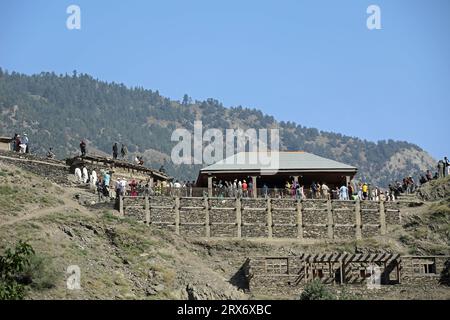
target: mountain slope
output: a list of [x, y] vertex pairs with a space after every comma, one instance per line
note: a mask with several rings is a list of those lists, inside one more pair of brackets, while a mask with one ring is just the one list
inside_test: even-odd
[[121, 84], [101, 82], [85, 74], [59, 75], [52, 73], [45, 73], [29, 76], [13, 72], [8, 73], [0, 69], [0, 134], [9, 136], [16, 132], [29, 134], [34, 152], [43, 153], [49, 146], [53, 147], [59, 157], [65, 157], [78, 152], [78, 146], [81, 139], [86, 139], [90, 150], [97, 150], [109, 153], [114, 141], [126, 143], [131, 153], [143, 153], [147, 165], [158, 168], [164, 162], [169, 173], [181, 179], [194, 179], [200, 167], [187, 165], [175, 166], [170, 161], [170, 154], [175, 143], [169, 140], [175, 128], [185, 128], [192, 133], [194, 120], [202, 120], [204, 129], [215, 128], [222, 130], [234, 128], [280, 128], [281, 150], [302, 150], [359, 167], [359, 178], [384, 186], [393, 180], [416, 174], [434, 166], [434, 161], [430, 155], [416, 145], [399, 141], [380, 141], [376, 143], [338, 134], [305, 127], [292, 122], [280, 122], [258, 110], [239, 107], [225, 108], [219, 101], [212, 99], [192, 102], [187, 98], [180, 103], [161, 96], [158, 92], [139, 88], [128, 88]]
[[[421, 188], [421, 195], [433, 196], [434, 201], [401, 208], [402, 225], [389, 225], [387, 235], [356, 241], [352, 239], [334, 242], [319, 242], [308, 245], [294, 239], [265, 240], [261, 239], [243, 239], [191, 238], [177, 235], [172, 231], [158, 229], [157, 225], [146, 226], [131, 216], [120, 217], [112, 202], [85, 205], [82, 199], [97, 198], [85, 186], [69, 183], [74, 176], [66, 174], [63, 180], [59, 169], [31, 170], [21, 161], [13, 161], [0, 158], [0, 256], [8, 248], [12, 248], [21, 240], [32, 245], [36, 253], [31, 265], [19, 279], [27, 288], [25, 299], [264, 299], [299, 299], [295, 291], [285, 296], [269, 291], [262, 296], [256, 292], [250, 292], [242, 267], [247, 258], [266, 256], [298, 256], [303, 253], [325, 253], [334, 252], [361, 253], [382, 251], [395, 252], [404, 255], [450, 255], [450, 217], [449, 178], [434, 181]], [[339, 299], [450, 299], [449, 286], [428, 286], [420, 283], [397, 285], [381, 290], [352, 293], [352, 287], [333, 286], [329, 287]], [[69, 266], [79, 266], [81, 290], [68, 290], [66, 282], [70, 276], [66, 271]]]

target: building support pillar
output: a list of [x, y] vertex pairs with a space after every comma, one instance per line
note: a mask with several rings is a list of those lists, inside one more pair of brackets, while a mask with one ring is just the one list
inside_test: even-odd
[[122, 216], [123, 218], [124, 214], [124, 199], [122, 195], [120, 195], [119, 198], [119, 212], [120, 216]]
[[210, 197], [210, 198], [214, 195], [212, 194], [213, 192], [213, 187], [212, 182], [213, 178], [212, 176], [208, 176], [208, 197]]
[[348, 186], [351, 181], [351, 177], [350, 176], [346, 176], [346, 184], [347, 188]]
[[149, 185], [151, 189], [152, 188], [153, 190], [154, 184], [154, 177], [152, 177], [154, 176], [150, 177]]
[[252, 192], [253, 198], [257, 198], [257, 176], [253, 176], [251, 177], [252, 179]]

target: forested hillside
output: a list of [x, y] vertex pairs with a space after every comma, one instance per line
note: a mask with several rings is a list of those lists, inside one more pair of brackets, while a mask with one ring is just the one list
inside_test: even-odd
[[202, 120], [204, 129], [215, 128], [223, 130], [230, 128], [280, 128], [281, 148], [285, 150], [302, 150], [359, 167], [359, 177], [380, 185], [387, 185], [390, 181], [409, 175], [416, 176], [420, 172], [435, 165], [430, 155], [414, 144], [397, 141], [381, 141], [377, 143], [312, 128], [307, 128], [292, 122], [280, 122], [256, 109], [248, 109], [241, 106], [226, 108], [217, 100], [193, 101], [186, 95], [181, 101], [174, 101], [160, 95], [158, 91], [149, 90], [139, 87], [129, 88], [122, 84], [99, 81], [86, 74], [58, 75], [54, 73], [43, 73], [30, 76], [0, 69], [0, 135], [13, 136], [16, 132], [20, 134], [26, 132], [30, 138], [32, 152], [44, 153], [51, 145], [59, 158], [65, 158], [78, 152], [78, 146], [81, 139], [86, 139], [90, 151], [110, 153], [113, 142], [125, 143], [131, 153], [143, 154], [147, 165], [158, 168], [164, 163], [169, 173], [181, 179], [195, 179], [199, 166], [175, 166], [170, 161], [170, 154], [175, 143], [170, 141], [173, 130], [177, 128], [185, 128], [192, 132], [194, 120]]

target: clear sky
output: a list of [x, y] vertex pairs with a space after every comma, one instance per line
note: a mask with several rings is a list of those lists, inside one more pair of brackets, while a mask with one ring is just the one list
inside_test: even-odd
[[[30, 74], [49, 70], [58, 73], [84, 72], [103, 80], [121, 82], [160, 91], [162, 95], [179, 100], [185, 92], [195, 99], [216, 98], [226, 106], [255, 107], [282, 120], [288, 120], [323, 130], [337, 132], [373, 141], [392, 138], [416, 143], [437, 158], [450, 154], [449, 141], [450, 72], [450, 0], [329, 0], [292, 1], [236, 0], [163, 0], [157, 1], [45, 0], [0, 0], [0, 68]], [[81, 30], [66, 29], [67, 8], [71, 3], [81, 7]], [[366, 26], [367, 6], [377, 4], [381, 10], [381, 30], [369, 30]]]

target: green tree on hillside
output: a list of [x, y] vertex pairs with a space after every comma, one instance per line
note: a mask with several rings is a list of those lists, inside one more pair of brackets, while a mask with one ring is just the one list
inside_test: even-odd
[[34, 253], [32, 246], [25, 242], [20, 241], [16, 246], [14, 250], [8, 248], [3, 255], [0, 255], [0, 300], [18, 300], [23, 299], [25, 292], [25, 286], [18, 281], [21, 272], [30, 265], [30, 260]]

